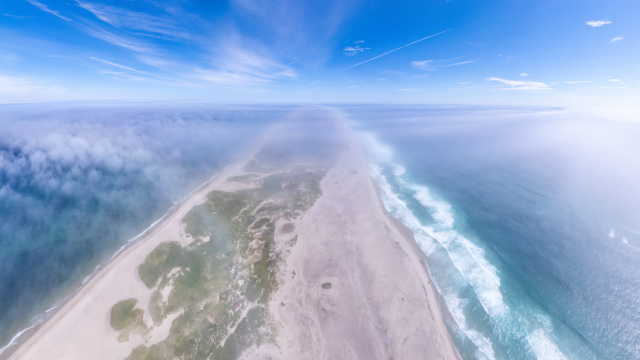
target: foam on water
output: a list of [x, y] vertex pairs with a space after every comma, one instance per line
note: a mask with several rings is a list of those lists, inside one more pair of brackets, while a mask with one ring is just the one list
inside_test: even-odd
[[[416, 241], [425, 254], [430, 255], [436, 250], [436, 245], [428, 231], [408, 208], [404, 202], [393, 192], [391, 186], [380, 172], [380, 168], [375, 165], [371, 167], [371, 174], [381, 188], [381, 196], [385, 206], [391, 215], [397, 218], [413, 231]], [[480, 333], [470, 328], [463, 313], [464, 311], [464, 302], [455, 296], [446, 296], [449, 294], [443, 294], [449, 310], [459, 327], [468, 338], [474, 343], [481, 353], [482, 357], [489, 359], [494, 360], [494, 353], [490, 341]], [[436, 282], [439, 293], [443, 292]]]
[[462, 309], [466, 306], [466, 301], [454, 296], [444, 296], [448, 308], [451, 314], [458, 326], [463, 332], [478, 348], [475, 356], [479, 359], [495, 359], [494, 350], [490, 340], [479, 332], [469, 327], [468, 325]]
[[538, 329], [531, 333], [527, 336], [527, 340], [538, 359], [553, 360], [567, 360], [567, 358], [565, 357], [542, 329]]
[[11, 347], [22, 334], [36, 326], [42, 323], [43, 321], [42, 319], [38, 319], [38, 320], [28, 327], [22, 330], [15, 334], [9, 342], [8, 344], [1, 348], [0, 349], [0, 354], [2, 354], [7, 348]]
[[[455, 227], [455, 214], [452, 206], [445, 201], [434, 196], [428, 187], [410, 181], [407, 169], [392, 162], [392, 151], [378, 143], [374, 137], [370, 135], [365, 142], [369, 146], [378, 148], [372, 152], [376, 161], [371, 166], [371, 175], [381, 189], [381, 197], [388, 212], [412, 230], [416, 241], [427, 257], [438, 256], [439, 248], [444, 250], [449, 261], [455, 268], [447, 270], [450, 274], [458, 274], [463, 281], [453, 279], [459, 276], [452, 275], [452, 279], [442, 279], [434, 278], [434, 283], [439, 292], [443, 295], [446, 305], [458, 328], [476, 347], [474, 358], [481, 359], [496, 359], [496, 344], [492, 343], [492, 337], [503, 343], [520, 344], [522, 348], [530, 347], [529, 351], [522, 350], [523, 358], [559, 360], [567, 359], [549, 335], [553, 330], [549, 316], [538, 309], [522, 310], [522, 306], [508, 305], [519, 299], [508, 299], [503, 287], [499, 271], [487, 258], [486, 250], [457, 231]], [[491, 320], [487, 327], [479, 327], [470, 323], [468, 317], [468, 310], [469, 301], [460, 296], [463, 289], [470, 286], [473, 290], [479, 303]], [[412, 197], [432, 219], [432, 221], [421, 220], [412, 210], [407, 201]], [[448, 285], [440, 284], [445, 280]]]

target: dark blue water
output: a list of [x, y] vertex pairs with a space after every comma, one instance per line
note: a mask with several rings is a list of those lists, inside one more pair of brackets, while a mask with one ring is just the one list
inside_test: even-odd
[[53, 304], [82, 284], [85, 277], [93, 272], [96, 266], [159, 218], [177, 201], [226, 166], [237, 160], [268, 125], [283, 116], [289, 110], [275, 107], [259, 107], [225, 108], [209, 106], [123, 105], [113, 106], [95, 105], [7, 106], [0, 108], [0, 350], [7, 345], [17, 332], [38, 322]]
[[640, 140], [640, 125], [636, 122], [614, 121], [608, 118], [552, 109], [511, 109], [460, 107], [352, 107], [346, 109], [365, 139], [371, 152], [372, 174], [381, 187], [383, 200], [389, 211], [412, 229], [428, 260], [430, 270], [449, 310], [448, 327], [461, 354], [466, 359], [640, 359]]

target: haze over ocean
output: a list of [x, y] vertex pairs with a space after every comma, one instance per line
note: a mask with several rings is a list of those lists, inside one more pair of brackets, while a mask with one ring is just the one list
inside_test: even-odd
[[[599, 120], [587, 115], [546, 108], [404, 106], [342, 106], [343, 114], [362, 135], [371, 156], [371, 175], [381, 188], [381, 196], [389, 212], [411, 228], [427, 258], [431, 274], [445, 301], [449, 330], [463, 359], [628, 359], [640, 356], [636, 335], [640, 334], [638, 284], [640, 237], [637, 220], [640, 215], [639, 160], [626, 154], [639, 153], [640, 127], [635, 123]], [[57, 106], [30, 110], [7, 107], [3, 109], [6, 121], [1, 133], [0, 248], [1, 330], [3, 347], [20, 330], [38, 322], [48, 308], [83, 282], [93, 269], [165, 213], [178, 200], [241, 155], [271, 123], [284, 118], [292, 108], [147, 107], [143, 106], [90, 108]]]
[[0, 342], [3, 348], [17, 332], [36, 322], [53, 303], [82, 283], [83, 278], [91, 274], [95, 266], [109, 258], [116, 250], [159, 218], [177, 201], [218, 172], [225, 166], [242, 157], [264, 128], [284, 113], [284, 108], [272, 107], [221, 108], [212, 106], [193, 106], [181, 109], [155, 104], [151, 106], [121, 106], [97, 105], [72, 107], [59, 105], [35, 107], [7, 106], [1, 109], [0, 144]]
[[464, 359], [640, 359], [640, 298], [639, 294], [640, 218], [640, 160], [631, 154], [640, 154], [640, 127], [637, 123], [606, 121], [587, 115], [549, 109], [509, 109], [505, 108], [390, 106], [350, 108], [352, 119], [365, 134], [372, 156], [372, 175], [381, 186], [383, 199], [388, 210], [413, 230], [426, 255], [430, 270], [454, 320], [448, 325]]

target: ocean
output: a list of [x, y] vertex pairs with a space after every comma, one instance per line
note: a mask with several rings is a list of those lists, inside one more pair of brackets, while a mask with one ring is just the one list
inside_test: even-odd
[[[640, 143], [640, 125], [603, 116], [560, 109], [454, 106], [339, 106], [340, 110], [360, 135], [369, 153], [370, 173], [378, 185], [387, 211], [411, 229], [427, 260], [429, 270], [442, 299], [441, 306], [449, 332], [463, 359], [640, 359]], [[272, 106], [137, 105], [82, 104], [78, 105], [6, 106], [0, 108], [0, 353], [22, 342], [17, 334], [41, 323], [57, 306], [89, 280], [90, 276], [194, 189], [243, 155], [272, 123], [285, 117], [293, 108]]]
[[381, 196], [387, 210], [412, 230], [427, 259], [429, 270], [442, 297], [449, 332], [463, 359], [640, 359], [640, 177], [640, 124], [559, 109], [524, 108], [409, 106], [365, 107], [343, 107], [352, 124], [361, 134], [370, 155], [371, 174], [381, 189]]

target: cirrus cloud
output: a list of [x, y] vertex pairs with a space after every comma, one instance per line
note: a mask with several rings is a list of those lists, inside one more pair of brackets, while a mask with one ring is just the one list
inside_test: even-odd
[[486, 79], [489, 81], [495, 81], [511, 86], [508, 88], [504, 88], [500, 90], [548, 90], [552, 88], [545, 83], [532, 81], [516, 80], [509, 80], [496, 77], [490, 77]]

